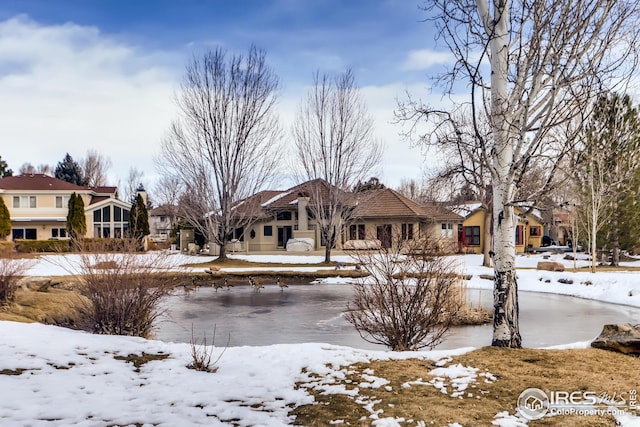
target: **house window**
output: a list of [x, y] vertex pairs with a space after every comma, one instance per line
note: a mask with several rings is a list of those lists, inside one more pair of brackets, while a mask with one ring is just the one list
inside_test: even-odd
[[34, 228], [18, 228], [16, 229], [12, 229], [12, 238], [13, 240], [20, 239], [33, 240], [37, 240], [37, 230]]
[[401, 227], [402, 240], [412, 240], [413, 238], [413, 224], [402, 224]]
[[453, 224], [449, 223], [442, 223], [441, 226], [441, 237], [444, 238], [453, 238]]
[[480, 246], [480, 226], [470, 226], [468, 227], [464, 227], [464, 244], [468, 246]]
[[128, 231], [129, 210], [116, 206], [105, 206], [105, 207], [97, 209], [93, 211], [94, 237], [103, 237], [105, 238], [114, 237], [118, 238], [126, 235]]
[[530, 229], [530, 236], [534, 236], [536, 237], [541, 236], [541, 227], [539, 226], [531, 226]]
[[265, 225], [263, 229], [263, 234], [265, 237], [272, 236], [273, 234], [272, 226], [270, 225]]
[[365, 224], [351, 224], [349, 230], [349, 240], [363, 240], [366, 238], [365, 233]]
[[37, 202], [36, 196], [14, 196], [13, 199], [13, 208], [36, 208], [37, 206]]
[[232, 235], [232, 239], [239, 241], [244, 241], [244, 229], [243, 227], [239, 227], [239, 228], [234, 229]]
[[516, 232], [515, 241], [517, 246], [525, 244], [524, 243], [524, 227], [520, 225], [519, 224], [516, 228]]
[[292, 219], [292, 212], [290, 211], [281, 211], [283, 212], [278, 212], [276, 215], [276, 220], [281, 221], [288, 221]]
[[59, 209], [63, 208], [67, 208], [70, 197], [68, 196], [56, 196], [55, 201], [55, 207]]
[[51, 231], [51, 237], [55, 239], [60, 238], [66, 238], [67, 236], [67, 230], [64, 228], [52, 228]]

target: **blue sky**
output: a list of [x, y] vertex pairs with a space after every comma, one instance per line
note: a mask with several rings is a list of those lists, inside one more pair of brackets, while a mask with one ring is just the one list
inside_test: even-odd
[[443, 102], [440, 95], [430, 93], [431, 79], [451, 60], [445, 49], [436, 47], [431, 23], [417, 0], [356, 1], [316, 0], [245, 1], [167, 0], [142, 1], [104, 0], [3, 0], [0, 4], [0, 91], [4, 99], [0, 106], [0, 154], [15, 171], [23, 162], [56, 164], [68, 151], [75, 158], [83, 157], [88, 149], [95, 149], [112, 159], [110, 175], [113, 184], [125, 180], [129, 167], [135, 167], [144, 172], [147, 186], [152, 186], [156, 174], [152, 160], [161, 139], [175, 114], [172, 96], [178, 88], [186, 60], [192, 55], [211, 47], [222, 46], [232, 52], [244, 52], [252, 42], [267, 51], [267, 59], [281, 79], [283, 89], [279, 106], [283, 126], [286, 132], [314, 71], [335, 73], [353, 68], [375, 122], [377, 136], [386, 144], [386, 154], [379, 175], [386, 184], [394, 187], [404, 178], [420, 178], [423, 159], [421, 153], [399, 137], [400, 127], [391, 123], [397, 99], [404, 99], [407, 92], [430, 103]]

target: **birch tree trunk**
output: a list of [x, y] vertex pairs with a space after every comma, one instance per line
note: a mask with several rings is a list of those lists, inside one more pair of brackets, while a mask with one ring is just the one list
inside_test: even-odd
[[492, 205], [493, 209], [494, 259], [494, 325], [492, 346], [517, 348], [521, 347], [521, 338], [519, 330], [519, 312], [515, 266], [515, 218], [514, 207], [510, 204], [514, 192], [512, 168], [514, 156], [511, 129], [507, 120], [508, 108], [508, 71], [509, 49], [508, 31], [509, 15], [508, 0], [495, 1], [493, 11], [494, 15], [492, 20], [486, 0], [477, 0], [478, 9], [483, 20], [487, 34], [490, 39], [491, 91], [491, 99], [490, 124], [494, 141], [492, 181], [493, 185]]
[[491, 244], [492, 239], [491, 226], [492, 220], [493, 222], [492, 213], [493, 211], [492, 206], [487, 206], [487, 210], [486, 214], [484, 218], [484, 232], [483, 259], [483, 267], [492, 267], [490, 253], [492, 249]]

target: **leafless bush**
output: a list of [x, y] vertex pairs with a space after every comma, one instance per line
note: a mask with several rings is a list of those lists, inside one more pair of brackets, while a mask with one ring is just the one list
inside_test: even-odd
[[202, 344], [200, 344], [194, 335], [192, 325], [192, 336], [190, 341], [192, 362], [186, 367], [198, 371], [214, 373], [217, 372], [217, 368], [216, 364], [220, 359], [228, 347], [230, 340], [230, 334], [226, 345], [215, 360], [212, 362], [213, 353], [215, 341], [215, 333], [216, 329], [215, 326], [210, 346], [207, 346], [207, 340], [205, 332]]
[[371, 275], [355, 284], [355, 294], [347, 306], [346, 319], [353, 324], [363, 339], [369, 342], [383, 344], [395, 351], [415, 350], [426, 347], [432, 348], [443, 340], [463, 302], [460, 286], [461, 279], [456, 270], [457, 266], [452, 258], [437, 255], [437, 242], [432, 239], [402, 240], [394, 236], [392, 247], [373, 251], [362, 252], [354, 251], [349, 252]]
[[31, 261], [26, 259], [20, 259], [8, 254], [3, 254], [0, 258], [0, 306], [6, 306], [12, 303], [15, 299], [15, 293], [18, 286], [18, 282], [31, 265]]
[[81, 282], [80, 292], [91, 302], [82, 310], [88, 322], [87, 329], [95, 333], [146, 337], [150, 336], [154, 323], [161, 314], [160, 302], [172, 292], [179, 280], [179, 276], [175, 272], [176, 266], [171, 263], [170, 256], [167, 252], [136, 253], [137, 241], [133, 240], [123, 245], [123, 250], [119, 252], [88, 253], [81, 250], [76, 268]]

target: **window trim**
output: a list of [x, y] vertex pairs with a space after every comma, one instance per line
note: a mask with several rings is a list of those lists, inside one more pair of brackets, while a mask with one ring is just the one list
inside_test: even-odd
[[[464, 235], [463, 240], [465, 246], [480, 246], [481, 240], [480, 226], [463, 226], [464, 231]], [[476, 242], [477, 239], [477, 244]]]

